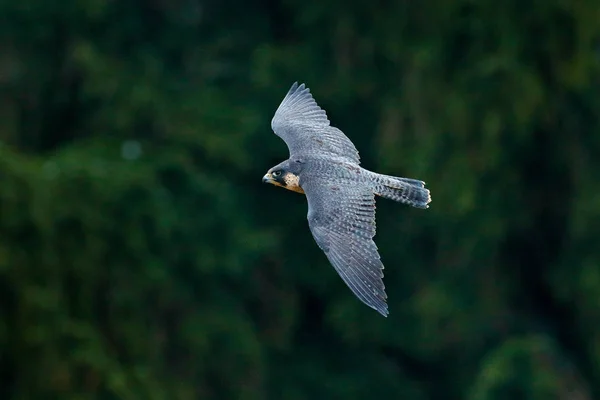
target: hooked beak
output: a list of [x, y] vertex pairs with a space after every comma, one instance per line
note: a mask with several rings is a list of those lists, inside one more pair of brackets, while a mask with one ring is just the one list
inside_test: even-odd
[[275, 181], [271, 174], [272, 173], [268, 173], [263, 176], [262, 181], [264, 183], [273, 183]]

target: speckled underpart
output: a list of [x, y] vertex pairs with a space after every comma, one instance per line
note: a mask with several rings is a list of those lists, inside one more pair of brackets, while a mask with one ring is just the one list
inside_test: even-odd
[[383, 280], [383, 267], [374, 238], [376, 232], [375, 213], [375, 195], [401, 202], [414, 207], [427, 208], [432, 197], [422, 181], [379, 174], [360, 167], [360, 157], [354, 145], [341, 130], [331, 126], [324, 110], [319, 107], [306, 86], [295, 83], [291, 88], [276, 112], [271, 124], [275, 133], [285, 141], [290, 152], [290, 158], [274, 167], [269, 171], [283, 171], [283, 179], [272, 183], [306, 195], [308, 203], [308, 224], [316, 242], [345, 283], [360, 300], [384, 316], [388, 315], [387, 297]]

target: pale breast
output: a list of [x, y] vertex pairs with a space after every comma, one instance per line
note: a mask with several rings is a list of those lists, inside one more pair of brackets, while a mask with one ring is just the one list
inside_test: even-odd
[[287, 173], [284, 177], [285, 187], [286, 189], [299, 193], [304, 194], [304, 190], [300, 187], [299, 182], [299, 177], [296, 175], [291, 173]]

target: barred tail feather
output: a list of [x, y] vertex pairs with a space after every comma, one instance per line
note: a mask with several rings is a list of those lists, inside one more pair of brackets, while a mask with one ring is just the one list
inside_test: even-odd
[[380, 174], [374, 174], [374, 179], [375, 187], [374, 191], [376, 195], [406, 204], [418, 208], [428, 208], [431, 201], [430, 191], [424, 187], [425, 183], [419, 180], [414, 179], [389, 176]]

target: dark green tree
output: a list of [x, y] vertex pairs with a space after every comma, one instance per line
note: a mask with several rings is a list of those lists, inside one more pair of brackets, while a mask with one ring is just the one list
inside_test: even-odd
[[[0, 341], [1, 399], [378, 399], [600, 399], [600, 256], [597, 239], [600, 235], [600, 79], [600, 4], [596, 1], [381, 1], [373, 3], [274, 1], [133, 1], [80, 0], [0, 3]], [[260, 178], [268, 168], [287, 157], [286, 145], [270, 131], [270, 118], [294, 80], [306, 82], [333, 122], [355, 142], [366, 168], [425, 180], [432, 192], [432, 206], [426, 212], [379, 200], [377, 241], [385, 266], [391, 316], [385, 320], [355, 299], [315, 244], [306, 225], [306, 201], [299, 195], [261, 185]]]

